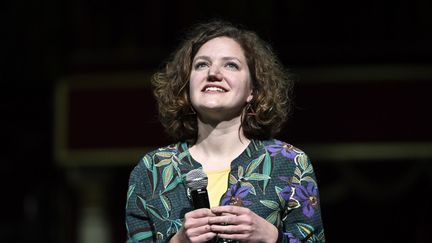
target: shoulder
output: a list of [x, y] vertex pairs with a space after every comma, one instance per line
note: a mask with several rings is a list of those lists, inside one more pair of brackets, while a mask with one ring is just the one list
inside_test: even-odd
[[302, 150], [290, 144], [276, 139], [271, 140], [263, 141], [267, 153], [273, 159], [274, 173], [281, 175], [288, 175], [292, 181], [298, 183], [303, 180], [308, 181], [315, 177], [312, 163], [307, 154]]
[[301, 149], [289, 143], [280, 140], [274, 139], [262, 141], [264, 146], [266, 154], [267, 154], [272, 158], [275, 163], [275, 167], [278, 167], [282, 169], [287, 167], [293, 169], [299, 165], [303, 165], [310, 164], [309, 156]]
[[275, 139], [272, 139], [268, 140], [262, 141], [264, 145], [266, 151], [273, 157], [281, 157], [281, 156], [287, 159], [296, 160], [296, 158], [303, 157], [307, 157], [307, 156], [304, 151], [296, 147], [289, 143], [279, 140]]
[[182, 145], [183, 144], [179, 142], [179, 143], [172, 144], [162, 147], [156, 149], [148, 152], [144, 154], [138, 163], [134, 168], [132, 173], [136, 172], [134, 173], [144, 172], [146, 169], [151, 171], [154, 165], [155, 165], [162, 162], [162, 163], [166, 160], [171, 160], [171, 157], [175, 156], [178, 152]]

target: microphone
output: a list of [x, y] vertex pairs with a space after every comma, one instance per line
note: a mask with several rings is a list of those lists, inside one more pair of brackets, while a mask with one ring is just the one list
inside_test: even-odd
[[189, 188], [192, 199], [193, 205], [195, 209], [204, 208], [210, 208], [209, 200], [207, 190], [206, 188], [208, 184], [208, 178], [204, 171], [201, 169], [196, 169], [189, 171], [186, 175], [186, 183], [188, 188]]
[[[196, 169], [189, 171], [186, 175], [186, 184], [190, 191], [194, 208], [196, 209], [203, 208], [210, 208], [209, 200], [207, 190], [206, 188], [208, 184], [208, 177], [202, 169]], [[205, 243], [212, 243], [216, 242], [221, 243], [230, 243], [238, 241], [224, 239], [217, 237]]]

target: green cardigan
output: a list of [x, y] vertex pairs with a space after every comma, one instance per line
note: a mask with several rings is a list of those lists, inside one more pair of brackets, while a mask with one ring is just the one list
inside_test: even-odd
[[[312, 165], [306, 154], [302, 151], [284, 142], [272, 139], [264, 141], [253, 139], [246, 149], [232, 162], [227, 191], [220, 200], [220, 205], [234, 204], [247, 207], [279, 229], [279, 237], [278, 242], [325, 242], [324, 233], [322, 224], [318, 189]], [[175, 144], [155, 150], [145, 155], [131, 173], [127, 195], [126, 212], [127, 242], [165, 242], [181, 228], [184, 215], [193, 209], [184, 180], [188, 171], [202, 167], [200, 163], [194, 160], [189, 153], [188, 144], [183, 141]]]

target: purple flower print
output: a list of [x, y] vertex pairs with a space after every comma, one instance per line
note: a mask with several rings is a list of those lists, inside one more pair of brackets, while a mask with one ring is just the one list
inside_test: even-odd
[[307, 186], [305, 187], [299, 184], [294, 185], [295, 187], [295, 196], [294, 196], [297, 200], [301, 202], [303, 211], [303, 214], [309, 218], [313, 216], [315, 209], [318, 205], [317, 190], [314, 183], [312, 182], [308, 182]]
[[283, 156], [290, 159], [294, 159], [297, 153], [293, 150], [293, 146], [291, 145], [278, 140], [275, 140], [275, 144], [265, 146], [267, 150], [272, 154], [269, 155], [274, 156], [279, 153], [283, 154], [281, 155]]
[[292, 194], [292, 190], [291, 186], [287, 185], [289, 186], [284, 187], [280, 193], [281, 197], [286, 201], [288, 201], [290, 198]]
[[283, 234], [288, 237], [289, 241], [289, 243], [301, 243], [299, 239], [296, 238], [293, 234], [288, 232], [289, 233], [285, 233], [285, 231]]
[[279, 193], [281, 197], [284, 201], [288, 203], [288, 208], [296, 208], [300, 205], [298, 201], [294, 198], [293, 197], [294, 192], [293, 188], [292, 177], [286, 177], [282, 176], [278, 178], [281, 180], [287, 182], [287, 186], [282, 189]]
[[287, 186], [282, 189], [279, 193], [281, 198], [286, 202], [288, 203], [288, 208], [290, 209], [299, 207], [300, 203], [293, 197], [294, 192], [293, 188], [292, 177], [290, 177], [280, 176], [279, 179], [283, 181], [287, 182]]
[[252, 202], [251, 201], [243, 200], [249, 193], [251, 189], [251, 187], [244, 186], [240, 186], [240, 182], [236, 184], [231, 186], [228, 190], [224, 195], [221, 201], [221, 205], [229, 205], [244, 206], [248, 206], [252, 204]]

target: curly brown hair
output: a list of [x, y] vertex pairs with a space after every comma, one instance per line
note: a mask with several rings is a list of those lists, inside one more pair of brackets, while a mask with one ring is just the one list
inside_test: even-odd
[[245, 136], [249, 139], [269, 139], [279, 132], [288, 115], [292, 101], [291, 93], [293, 81], [276, 56], [269, 45], [265, 42], [254, 32], [235, 26], [229, 22], [217, 20], [196, 25], [186, 36], [179, 48], [175, 51], [165, 66], [165, 69], [153, 75], [152, 82], [155, 97], [158, 103], [160, 120], [169, 135], [178, 141], [190, 140], [195, 141], [198, 135], [197, 118], [192, 106], [189, 95], [189, 83], [193, 58], [203, 44], [214, 38], [223, 36], [231, 38], [240, 44], [245, 54], [250, 72], [253, 90], [253, 100], [247, 104], [243, 110], [241, 122], [241, 127]]

